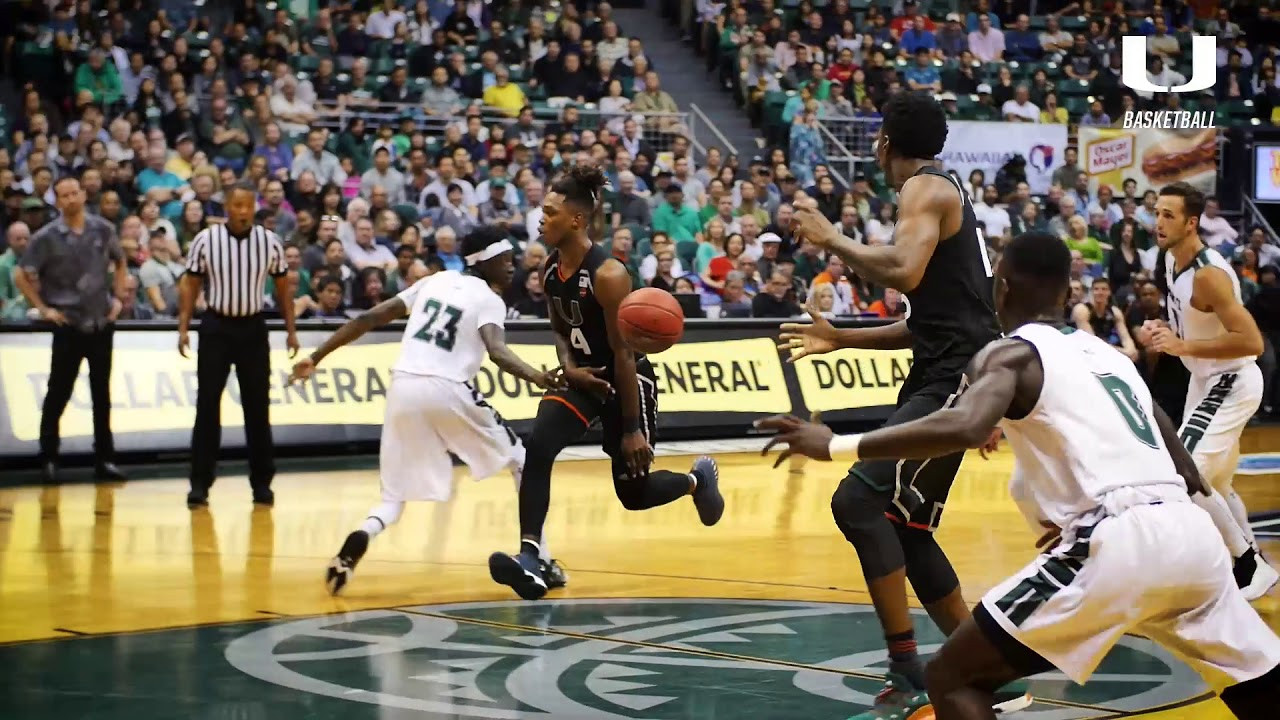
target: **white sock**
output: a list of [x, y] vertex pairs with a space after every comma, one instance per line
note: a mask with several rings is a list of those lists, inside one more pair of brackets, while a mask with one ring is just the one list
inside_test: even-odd
[[404, 502], [389, 502], [385, 501], [372, 510], [359, 529], [367, 533], [371, 540], [384, 530], [397, 522], [404, 508]]
[[1250, 549], [1250, 545], [1226, 501], [1220, 494], [1212, 490], [1208, 497], [1197, 493], [1192, 494], [1193, 501], [1200, 507], [1209, 513], [1223, 538], [1233, 558], [1239, 558]]
[[1239, 495], [1231, 488], [1221, 494], [1250, 546], [1257, 548], [1257, 544], [1255, 536], [1248, 518], [1248, 514], [1247, 509]]
[[552, 556], [545, 538], [545, 531], [538, 545], [539, 553], [539, 557], [541, 561], [548, 563], [552, 560]]

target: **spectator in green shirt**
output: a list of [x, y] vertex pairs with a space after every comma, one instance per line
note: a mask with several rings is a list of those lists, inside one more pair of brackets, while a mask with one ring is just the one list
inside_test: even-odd
[[672, 182], [665, 190], [665, 203], [656, 208], [652, 215], [652, 226], [655, 231], [667, 233], [676, 243], [699, 240], [701, 227], [698, 212], [684, 204], [682, 187], [677, 183]]
[[1073, 215], [1068, 222], [1068, 235], [1063, 239], [1069, 249], [1079, 251], [1085, 261], [1091, 264], [1103, 262], [1103, 248], [1096, 238], [1090, 236], [1088, 223], [1080, 215]]
[[122, 84], [115, 64], [106, 62], [104, 54], [100, 48], [94, 48], [89, 53], [88, 60], [77, 68], [74, 78], [74, 89], [77, 94], [86, 90], [92, 93], [94, 102], [104, 107], [109, 107], [120, 101], [123, 96]]
[[13, 279], [14, 270], [26, 249], [30, 239], [30, 230], [26, 223], [20, 221], [10, 224], [5, 233], [8, 249], [0, 257], [0, 315], [5, 319], [13, 320], [24, 319], [27, 308], [25, 298], [18, 290]]

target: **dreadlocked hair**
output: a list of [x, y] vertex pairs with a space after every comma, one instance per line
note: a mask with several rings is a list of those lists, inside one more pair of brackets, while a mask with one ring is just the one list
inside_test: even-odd
[[578, 164], [565, 169], [551, 184], [551, 191], [564, 195], [566, 200], [592, 212], [602, 198], [602, 192], [607, 181], [602, 169], [594, 165]]

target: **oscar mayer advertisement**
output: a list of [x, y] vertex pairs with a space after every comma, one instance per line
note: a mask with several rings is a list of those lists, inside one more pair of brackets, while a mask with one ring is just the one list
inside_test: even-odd
[[1150, 188], [1156, 190], [1175, 181], [1185, 181], [1208, 193], [1216, 191], [1217, 161], [1217, 129], [1179, 131], [1150, 129], [1128, 130], [1113, 128], [1079, 127], [1078, 141], [1082, 163], [1090, 181], [1090, 192], [1095, 194], [1099, 185], [1110, 185], [1118, 194], [1125, 179], [1135, 179], [1139, 196]]

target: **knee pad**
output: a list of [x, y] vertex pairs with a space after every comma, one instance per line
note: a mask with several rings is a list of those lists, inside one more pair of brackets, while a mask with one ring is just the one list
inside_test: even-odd
[[884, 512], [886, 501], [883, 493], [876, 491], [855, 475], [850, 474], [840, 484], [832, 496], [831, 503], [832, 514], [838, 527], [857, 552], [866, 580], [871, 581], [892, 573], [902, 568], [904, 564], [902, 549]]
[[907, 575], [918, 599], [924, 604], [931, 604], [945, 598], [960, 586], [953, 567], [937, 543], [933, 533], [901, 524], [893, 523], [902, 550]]

